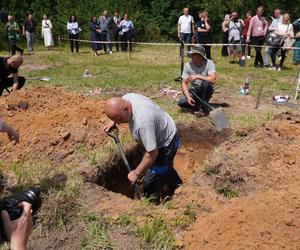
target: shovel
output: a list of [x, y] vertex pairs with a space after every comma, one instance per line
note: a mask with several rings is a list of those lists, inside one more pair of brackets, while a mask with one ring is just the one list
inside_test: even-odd
[[[118, 150], [120, 153], [122, 157], [124, 163], [129, 173], [130, 171], [131, 173], [132, 169], [127, 159], [123, 148], [120, 142], [119, 137], [119, 130], [115, 125], [115, 127], [110, 130], [112, 131], [107, 132], [107, 135], [111, 137], [113, 139], [117, 146]], [[135, 185], [135, 188], [137, 193], [139, 197], [139, 198], [143, 198], [142, 193], [139, 186], [137, 185]]]
[[223, 129], [230, 128], [230, 123], [225, 114], [222, 110], [222, 108], [215, 108], [203, 100], [197, 95], [195, 94], [194, 90], [190, 89], [190, 92], [194, 95], [192, 96], [196, 97], [199, 102], [208, 107], [211, 109], [212, 109], [209, 114], [217, 131], [219, 132], [223, 130]]

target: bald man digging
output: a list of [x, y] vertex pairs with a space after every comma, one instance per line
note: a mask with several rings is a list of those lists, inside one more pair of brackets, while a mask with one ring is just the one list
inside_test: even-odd
[[130, 93], [125, 95], [121, 98], [117, 97], [108, 99], [105, 106], [105, 114], [112, 120], [105, 128], [106, 132], [110, 131], [115, 125], [122, 123], [128, 123], [130, 131], [133, 137], [139, 144], [143, 146], [145, 153], [141, 161], [136, 168], [127, 175], [129, 180], [133, 185], [144, 176], [144, 196], [154, 198], [150, 200], [159, 205], [161, 194], [165, 184], [168, 186], [172, 193], [182, 182], [173, 166], [173, 161], [180, 143], [175, 123], [168, 113], [164, 111], [150, 99], [138, 94]]
[[[10, 92], [15, 92], [17, 90], [21, 89], [25, 83], [26, 79], [23, 77], [19, 77], [18, 74], [18, 70], [22, 63], [23, 63], [23, 59], [22, 56], [18, 55], [13, 55], [15, 56], [7, 57], [0, 57], [0, 97], [2, 94], [4, 89], [8, 90]], [[11, 91], [8, 88], [12, 87]], [[12, 75], [11, 77], [9, 76]]]

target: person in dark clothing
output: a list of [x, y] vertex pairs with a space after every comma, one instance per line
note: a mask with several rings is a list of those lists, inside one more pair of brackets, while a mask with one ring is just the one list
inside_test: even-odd
[[23, 28], [23, 35], [26, 36], [27, 43], [27, 47], [29, 51], [30, 52], [34, 51], [33, 50], [34, 34], [36, 29], [37, 23], [35, 20], [34, 21], [31, 13], [28, 17], [28, 20], [24, 23]]
[[81, 31], [80, 27], [79, 26], [77, 21], [77, 17], [73, 15], [69, 18], [69, 20], [67, 24], [67, 28], [69, 36], [70, 41], [71, 51], [73, 54], [74, 50], [74, 45], [75, 43], [76, 52], [79, 53], [79, 43], [78, 38], [79, 40], [79, 34]]
[[[229, 19], [230, 19], [230, 15], [228, 14], [226, 14], [224, 18], [224, 20], [222, 24], [223, 38], [223, 39], [222, 43], [224, 44], [228, 44], [229, 30], [228, 26], [226, 24]], [[228, 47], [227, 45], [223, 45], [222, 48], [221, 55], [224, 57], [228, 57], [229, 53], [228, 55]]]
[[20, 29], [18, 25], [14, 20], [13, 16], [9, 15], [8, 17], [8, 21], [6, 25], [6, 32], [8, 37], [9, 45], [9, 50], [11, 54], [11, 55], [15, 55], [17, 50], [22, 55], [24, 51], [23, 49], [18, 47], [16, 43], [20, 41]]
[[122, 20], [122, 17], [120, 15], [119, 10], [116, 10], [113, 17], [111, 18], [109, 23], [108, 26], [109, 30], [111, 34], [112, 40], [115, 41], [116, 51], [119, 52], [120, 42], [119, 44], [120, 39], [119, 34], [120, 30], [119, 25]]
[[[200, 44], [210, 44], [212, 43], [211, 28], [211, 24], [209, 20], [208, 19], [208, 13], [205, 11], [201, 13], [199, 15], [201, 14], [201, 18], [200, 19], [197, 23], [196, 25], [197, 35], [197, 43]], [[211, 59], [211, 46], [203, 45], [203, 46], [205, 49], [206, 53], [206, 57], [209, 59]]]
[[[8, 92], [14, 92], [17, 90], [21, 89], [24, 85], [26, 80], [24, 77], [18, 76], [18, 69], [23, 62], [23, 60], [22, 56], [16, 55], [9, 57], [0, 57], [0, 97], [2, 94], [4, 89], [5, 89], [9, 91]], [[12, 86], [12, 90], [10, 91], [7, 89]], [[12, 74], [12, 77], [9, 76]]]
[[93, 16], [89, 25], [91, 32], [92, 49], [94, 53], [94, 56], [99, 56], [98, 52], [97, 51], [102, 49], [102, 45], [99, 43], [101, 36], [101, 32], [100, 27], [97, 23], [97, 18], [94, 16]]

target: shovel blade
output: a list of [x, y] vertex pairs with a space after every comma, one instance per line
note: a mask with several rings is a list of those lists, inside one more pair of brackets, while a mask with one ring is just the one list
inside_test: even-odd
[[224, 112], [223, 112], [221, 108], [219, 108], [212, 110], [209, 114], [210, 118], [211, 118], [215, 127], [218, 132], [222, 131], [224, 129], [230, 128], [230, 123]]

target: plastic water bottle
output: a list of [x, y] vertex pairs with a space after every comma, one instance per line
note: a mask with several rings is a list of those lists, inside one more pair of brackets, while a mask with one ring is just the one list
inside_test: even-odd
[[241, 67], [245, 67], [245, 56], [242, 56], [239, 62], [240, 66]]
[[249, 78], [246, 78], [244, 84], [244, 90], [245, 94], [249, 94], [250, 86]]

